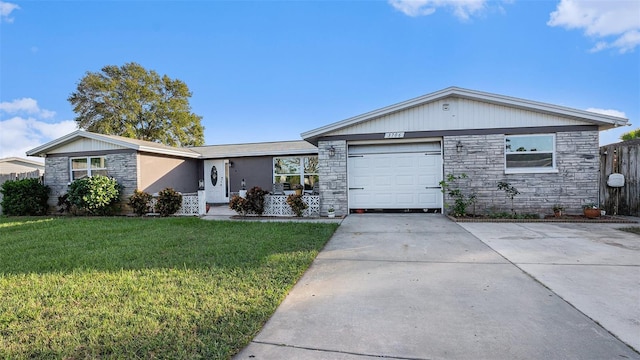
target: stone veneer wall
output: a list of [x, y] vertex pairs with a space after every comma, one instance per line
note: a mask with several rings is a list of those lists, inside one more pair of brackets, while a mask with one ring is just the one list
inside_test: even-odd
[[[563, 205], [567, 213], [582, 213], [581, 204], [598, 201], [599, 161], [598, 132], [594, 131], [556, 132], [556, 159], [557, 173], [504, 174], [504, 134], [456, 136], [445, 136], [443, 142], [444, 177], [448, 174], [460, 175], [465, 172], [469, 178], [461, 182], [465, 185], [461, 189], [466, 190], [470, 189], [477, 193], [476, 213], [510, 211], [511, 203], [503, 191], [497, 189], [497, 182], [507, 181], [521, 193], [514, 198], [515, 212], [526, 213], [551, 214], [553, 205], [558, 203]], [[457, 152], [456, 145], [459, 140], [463, 145], [462, 151]], [[454, 202], [446, 195], [444, 201], [450, 206]], [[467, 212], [472, 212], [473, 208], [469, 207]]]
[[[347, 145], [345, 140], [340, 141], [319, 141], [318, 146], [319, 170], [320, 215], [325, 217], [330, 206], [334, 206], [336, 216], [340, 216], [348, 214], [347, 166]], [[329, 149], [332, 145], [335, 149], [335, 156], [329, 157]]]
[[[121, 194], [121, 201], [123, 205], [126, 205], [128, 197], [132, 195], [137, 186], [137, 153], [132, 152], [128, 153], [121, 153], [101, 155], [90, 155], [93, 156], [104, 156], [106, 161], [108, 176], [114, 177], [123, 188]], [[67, 193], [70, 181], [70, 158], [85, 156], [82, 154], [68, 156], [59, 156], [51, 155], [45, 158], [45, 165], [44, 184], [51, 188], [48, 204], [54, 210], [57, 206], [58, 197]]]

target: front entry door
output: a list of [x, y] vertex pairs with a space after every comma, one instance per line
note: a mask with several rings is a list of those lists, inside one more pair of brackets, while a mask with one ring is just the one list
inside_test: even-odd
[[209, 203], [226, 203], [229, 201], [228, 160], [205, 160], [205, 187], [206, 201]]

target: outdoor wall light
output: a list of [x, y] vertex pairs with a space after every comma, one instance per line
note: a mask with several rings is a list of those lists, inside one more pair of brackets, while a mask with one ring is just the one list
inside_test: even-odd
[[329, 157], [334, 157], [335, 155], [335, 148], [332, 144], [332, 146], [330, 146], [328, 150], [329, 152]]
[[205, 187], [204, 181], [203, 179], [199, 179], [198, 182], [198, 186], [199, 190], [204, 190], [204, 185]]
[[244, 177], [241, 181], [241, 188], [242, 190], [246, 190], [246, 183]]
[[463, 143], [462, 145], [461, 141], [458, 141], [456, 145], [456, 148], [457, 152], [461, 152], [463, 147]]

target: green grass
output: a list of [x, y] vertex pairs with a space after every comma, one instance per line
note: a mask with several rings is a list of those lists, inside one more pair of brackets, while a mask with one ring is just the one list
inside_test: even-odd
[[626, 228], [622, 228], [618, 229], [620, 230], [636, 234], [640, 235], [640, 227], [624, 227]]
[[144, 219], [133, 218], [0, 218], [0, 359], [53, 359], [115, 358], [138, 359], [226, 359], [238, 352], [254, 337], [335, 230], [336, 224], [294, 223], [215, 222], [191, 218]]

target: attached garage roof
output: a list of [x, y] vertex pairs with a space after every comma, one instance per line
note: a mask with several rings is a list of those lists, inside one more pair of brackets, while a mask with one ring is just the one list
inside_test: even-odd
[[[173, 147], [158, 143], [111, 135], [99, 134], [82, 130], [78, 130], [74, 132], [54, 140], [31, 150], [26, 153], [29, 156], [44, 156], [68, 145], [86, 139], [94, 140], [113, 147], [113, 149], [130, 149], [142, 152], [146, 152], [167, 155], [194, 158], [198, 158], [200, 154], [188, 149]], [[81, 152], [84, 150], [79, 150], [76, 152]]]
[[218, 145], [195, 147], [189, 148], [193, 151], [201, 154], [201, 158], [207, 159], [239, 157], [260, 156], [295, 155], [304, 154], [314, 154], [318, 152], [317, 147], [305, 141], [283, 141], [281, 142], [272, 142], [256, 143], [240, 144]]
[[301, 137], [312, 143], [317, 143], [318, 138], [325, 136], [343, 129], [347, 128], [395, 113], [448, 98], [454, 98], [465, 99], [538, 113], [556, 116], [579, 121], [584, 124], [591, 124], [596, 125], [603, 130], [627, 124], [628, 119], [581, 110], [550, 104], [489, 93], [455, 87], [450, 87], [445, 89], [372, 111], [302, 133]]
[[15, 157], [0, 159], [0, 174], [20, 173], [29, 172], [37, 170], [44, 171], [44, 163], [41, 161], [35, 161], [33, 160]]

